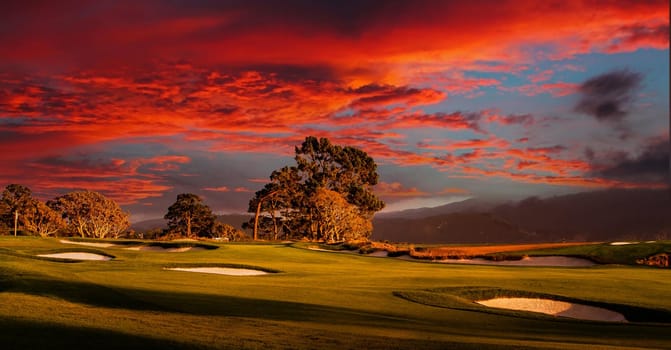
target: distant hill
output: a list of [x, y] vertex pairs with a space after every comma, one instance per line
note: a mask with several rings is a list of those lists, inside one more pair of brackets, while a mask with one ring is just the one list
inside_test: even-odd
[[534, 239], [514, 224], [496, 217], [488, 213], [469, 213], [452, 213], [415, 219], [399, 218], [374, 218], [374, 230], [372, 238], [376, 240], [386, 240], [398, 242], [425, 243], [491, 243], [528, 242]]
[[542, 199], [533, 197], [514, 203], [495, 205], [470, 200], [439, 207], [375, 216], [372, 239], [421, 243], [471, 243], [576, 241], [649, 240], [661, 238], [671, 238], [671, 198], [669, 190], [632, 190], [606, 190], [559, 196]]
[[501, 205], [492, 210], [493, 214], [518, 225], [530, 231], [535, 231], [541, 237], [552, 239], [585, 240], [612, 240], [623, 239], [640, 240], [655, 239], [659, 236], [671, 234], [671, 198], [669, 190], [610, 190], [579, 193], [542, 199], [531, 197], [514, 204]]
[[386, 219], [391, 218], [398, 218], [411, 219], [422, 218], [439, 215], [463, 212], [485, 212], [501, 203], [483, 200], [478, 198], [471, 198], [462, 201], [450, 203], [445, 205], [435, 207], [425, 208], [409, 209], [395, 212], [381, 213], [375, 215], [376, 218], [382, 218]]
[[[161, 217], [156, 219], [152, 219], [146, 220], [131, 224], [131, 229], [132, 229], [138, 232], [142, 232], [158, 228], [167, 228], [167, 221]], [[229, 224], [238, 229], [242, 230], [242, 223], [249, 220], [251, 217], [251, 215], [245, 214], [227, 214], [223, 215], [217, 215], [217, 220], [223, 223]]]

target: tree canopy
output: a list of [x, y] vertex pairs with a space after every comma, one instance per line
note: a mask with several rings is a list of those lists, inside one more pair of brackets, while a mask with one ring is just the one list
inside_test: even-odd
[[[5, 227], [14, 227], [15, 219], [17, 216], [22, 218], [30, 206], [33, 204], [34, 200], [32, 196], [32, 192], [28, 187], [18, 184], [9, 184], [3, 191], [0, 200], [0, 219]], [[22, 229], [24, 224], [20, 222]]]
[[[373, 214], [383, 208], [385, 204], [372, 193], [372, 186], [376, 184], [379, 177], [374, 160], [363, 151], [354, 147], [334, 145], [327, 139], [308, 136], [300, 147], [295, 148], [295, 166], [287, 166], [273, 172], [268, 183], [250, 200], [248, 211], [256, 214], [247, 226], [273, 239], [306, 237], [315, 240], [333, 240], [367, 238], [372, 231], [372, 225], [362, 223], [371, 221]], [[340, 223], [334, 228], [335, 221], [345, 218], [358, 224], [352, 225]]]
[[61, 214], [67, 224], [66, 230], [84, 237], [103, 238], [116, 238], [126, 230], [130, 225], [129, 218], [129, 214], [122, 211], [118, 204], [114, 201], [97, 192], [89, 191], [79, 191], [69, 193], [58, 197], [47, 203], [52, 209]]
[[18, 184], [10, 184], [4, 190], [0, 199], [0, 218], [3, 227], [12, 227], [14, 224], [14, 220], [23, 233], [28, 233], [37, 234], [43, 237], [54, 235], [66, 225], [63, 219], [43, 202], [33, 197], [32, 192], [28, 187]]
[[168, 208], [168, 212], [164, 217], [168, 222], [168, 227], [171, 234], [179, 235], [189, 237], [205, 237], [212, 236], [215, 222], [215, 216], [210, 208], [204, 204], [199, 196], [191, 193], [178, 194], [176, 201]]

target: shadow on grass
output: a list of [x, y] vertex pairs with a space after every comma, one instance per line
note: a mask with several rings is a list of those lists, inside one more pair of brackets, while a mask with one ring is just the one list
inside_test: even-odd
[[148, 290], [105, 286], [86, 282], [57, 280], [51, 277], [0, 269], [0, 292], [12, 292], [52, 297], [76, 303], [99, 307], [149, 311], [171, 312], [195, 315], [241, 317], [274, 320], [286, 320], [337, 324], [344, 323], [362, 325], [376, 325], [387, 322], [398, 324], [399, 320], [405, 323], [427, 324], [425, 321], [393, 317], [389, 315], [360, 311], [353, 309], [286, 301], [249, 298], [213, 294]]
[[24, 349], [84, 349], [89, 348], [98, 350], [135, 349], [141, 350], [154, 349], [200, 349], [194, 344], [186, 344], [164, 339], [152, 338], [112, 331], [92, 328], [74, 327], [58, 324], [30, 321], [5, 317], [0, 317], [0, 343], [5, 350]]
[[[176, 292], [110, 287], [86, 282], [64, 281], [37, 274], [23, 273], [0, 267], [0, 300], [3, 292], [14, 292], [62, 299], [70, 302], [98, 307], [187, 314], [192, 315], [238, 317], [274, 321], [294, 321], [327, 325], [344, 325], [403, 331], [446, 332], [444, 326], [431, 321], [408, 317], [397, 317], [387, 314], [363, 311], [350, 308], [318, 305], [296, 302], [260, 299], [201, 293]], [[121, 348], [125, 349], [188, 348], [193, 344], [171, 343], [166, 340], [149, 338], [90, 328], [71, 328], [67, 326], [21, 320], [0, 316], [0, 344], [5, 348], [83, 348], [93, 344], [103, 344], [96, 349]], [[542, 339], [560, 336], [569, 339], [579, 338], [594, 341], [594, 333], [625, 340], [644, 334], [653, 340], [661, 338], [660, 333], [666, 334], [668, 327], [652, 328], [647, 326], [562, 323], [549, 324], [540, 320], [530, 320], [507, 318], [505, 331], [498, 324], [482, 325], [486, 330], [458, 327], [449, 329], [449, 333], [471, 336], [481, 332], [483, 336], [515, 339], [520, 334], [525, 334], [525, 339]], [[398, 348], [402, 349], [419, 348], [446, 348], [465, 349], [492, 348], [493, 344], [459, 343], [392, 339], [377, 337], [368, 344], [364, 342], [356, 348]], [[500, 345], [501, 349], [518, 348], [522, 347]]]

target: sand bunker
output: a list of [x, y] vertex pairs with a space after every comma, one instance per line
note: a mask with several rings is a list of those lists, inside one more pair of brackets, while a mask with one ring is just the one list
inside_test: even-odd
[[622, 241], [620, 242], [614, 242], [610, 243], [610, 245], [617, 246], [626, 245], [637, 244], [640, 242], [630, 242]]
[[388, 257], [388, 252], [383, 250], [379, 250], [381, 251], [375, 251], [369, 254], [367, 254], [368, 256], [379, 257]]
[[584, 267], [596, 265], [595, 263], [587, 259], [561, 256], [544, 256], [542, 257], [527, 257], [520, 260], [510, 260], [496, 261], [479, 258], [469, 259], [449, 259], [439, 260], [436, 262], [445, 263], [470, 264], [493, 265], [516, 266], [534, 266], [557, 267]]
[[214, 274], [218, 274], [236, 276], [251, 276], [264, 275], [269, 273], [267, 272], [258, 270], [239, 268], [215, 267], [197, 267], [195, 268], [166, 268], [166, 270], [181, 271], [193, 272]]
[[98, 254], [82, 252], [71, 252], [67, 253], [43, 254], [36, 256], [50, 258], [55, 258], [73, 260], [111, 260], [112, 258], [108, 256]]
[[192, 251], [205, 250], [201, 247], [194, 247], [188, 246], [184, 247], [166, 248], [158, 246], [136, 246], [130, 247], [124, 249], [131, 250], [142, 251], [165, 252], [181, 252]]
[[71, 244], [78, 245], [95, 247], [106, 248], [117, 246], [116, 244], [110, 243], [102, 243], [84, 242], [80, 242], [65, 240], [60, 240], [60, 243], [67, 244]]
[[626, 318], [620, 313], [597, 307], [547, 299], [533, 298], [496, 298], [494, 299], [476, 301], [476, 303], [489, 307], [515, 310], [535, 312], [556, 316], [587, 320], [614, 322], [627, 322]]

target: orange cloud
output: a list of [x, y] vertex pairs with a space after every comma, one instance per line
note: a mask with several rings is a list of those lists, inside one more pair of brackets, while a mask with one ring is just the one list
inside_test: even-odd
[[207, 187], [202, 189], [206, 191], [221, 192], [229, 192], [230, 190], [230, 188], [226, 186], [222, 186], [218, 187]]
[[428, 193], [420, 190], [415, 187], [408, 188], [404, 186], [398, 182], [386, 183], [388, 182], [379, 182], [375, 187], [375, 193], [382, 197], [414, 197], [430, 195]]

